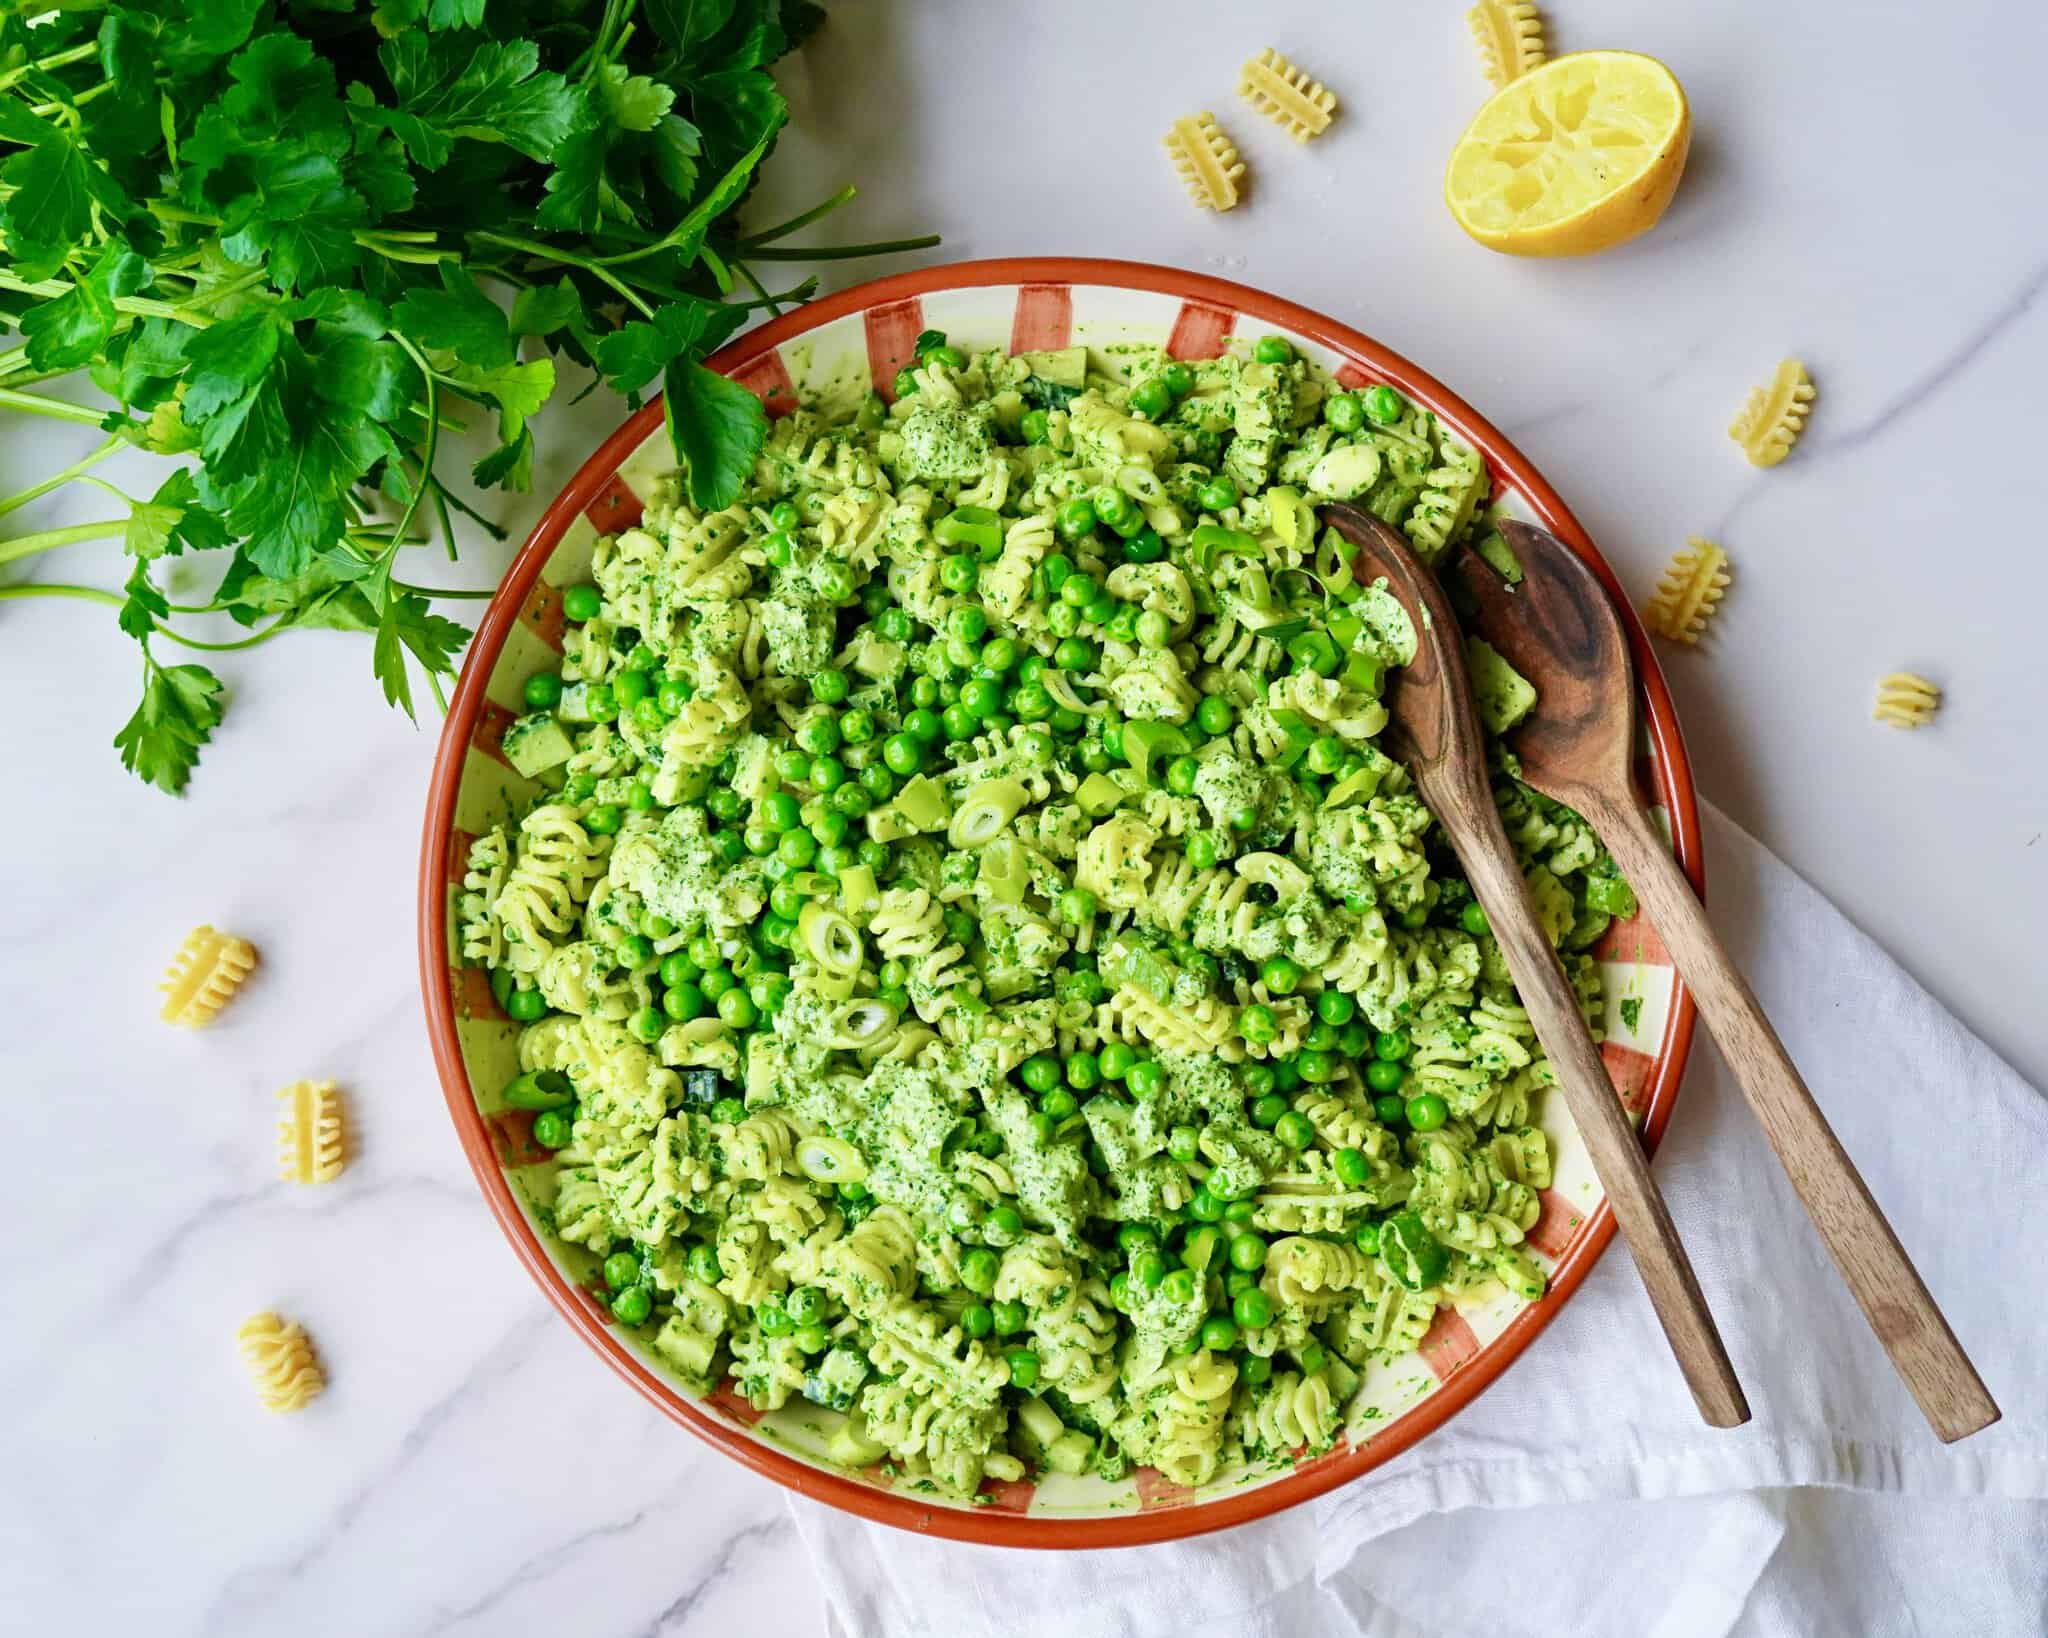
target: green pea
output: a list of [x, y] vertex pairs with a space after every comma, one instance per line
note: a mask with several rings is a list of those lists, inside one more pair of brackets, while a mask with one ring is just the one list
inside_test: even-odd
[[759, 1014], [756, 1006], [748, 994], [735, 987], [719, 997], [717, 1001], [717, 1011], [721, 1022], [731, 1029], [742, 1029], [750, 1027], [757, 1022]]
[[1194, 371], [1185, 363], [1177, 360], [1167, 364], [1162, 371], [1159, 378], [1176, 398], [1184, 396], [1193, 389], [1195, 382]]
[[568, 1111], [554, 1110], [537, 1114], [533, 1122], [532, 1135], [537, 1146], [553, 1151], [567, 1147], [573, 1134], [573, 1121]]
[[1316, 1011], [1319, 1019], [1328, 1024], [1341, 1026], [1351, 1021], [1356, 1011], [1356, 1003], [1350, 995], [1336, 989], [1326, 989], [1316, 998]]
[[[1207, 871], [1215, 866], [1220, 856], [1219, 845], [1214, 835], [1208, 832], [1198, 832], [1189, 837], [1185, 845], [1186, 856], [1190, 866], [1197, 871]], [[1169, 769], [1169, 785], [1172, 777], [1172, 765]]]
[[1157, 1096], [1164, 1089], [1165, 1079], [1164, 1071], [1156, 1061], [1144, 1060], [1133, 1066], [1127, 1078], [1127, 1085], [1133, 1097], [1144, 1100]]
[[991, 1308], [983, 1303], [972, 1303], [961, 1312], [959, 1323], [964, 1334], [970, 1338], [977, 1339], [987, 1336], [993, 1328], [994, 1318]]
[[814, 759], [809, 770], [808, 781], [813, 789], [821, 793], [831, 793], [844, 784], [847, 778], [847, 771], [844, 764], [835, 756], [823, 755]]
[[1401, 394], [1389, 386], [1382, 384], [1368, 389], [1363, 398], [1363, 407], [1366, 417], [1376, 424], [1391, 425], [1399, 421], [1406, 408], [1406, 401]]
[[850, 822], [847, 816], [835, 810], [829, 809], [813, 817], [809, 827], [811, 833], [822, 849], [834, 848], [844, 843], [849, 831]]
[[793, 530], [800, 526], [802, 519], [800, 509], [790, 501], [778, 501], [770, 510], [769, 518], [772, 525], [779, 530]]
[[1277, 956], [1267, 959], [1260, 967], [1261, 980], [1273, 994], [1289, 995], [1298, 987], [1302, 976], [1300, 967], [1288, 957]]
[[903, 731], [915, 740], [923, 744], [929, 744], [942, 738], [944, 730], [942, 720], [938, 713], [926, 708], [915, 708], [903, 718]]
[[1274, 1085], [1277, 1091], [1284, 1094], [1293, 1092], [1300, 1084], [1300, 1076], [1293, 1061], [1282, 1061], [1273, 1065]]
[[1324, 418], [1333, 429], [1342, 434], [1354, 433], [1364, 424], [1365, 416], [1363, 407], [1356, 396], [1349, 393], [1336, 393], [1326, 400], [1324, 407]]
[[1048, 628], [1055, 638], [1065, 639], [1078, 633], [1083, 623], [1083, 611], [1067, 602], [1055, 602], [1046, 614]]
[[1095, 644], [1079, 638], [1070, 638], [1058, 643], [1053, 660], [1060, 670], [1074, 672], [1092, 671], [1100, 658]]
[[657, 734], [663, 727], [667, 720], [657, 700], [651, 697], [642, 699], [631, 707], [632, 720], [643, 730], [649, 734]]
[[1228, 475], [1218, 474], [1207, 481], [1198, 492], [1197, 498], [1203, 508], [1211, 512], [1220, 513], [1238, 505], [1240, 498], [1236, 483]]
[[1345, 1025], [1339, 1033], [1338, 1049], [1345, 1059], [1354, 1060], [1364, 1057], [1370, 1050], [1374, 1033], [1364, 1021], [1358, 1020]]
[[[963, 595], [973, 591], [979, 577], [979, 561], [973, 554], [961, 553], [947, 556], [940, 565], [940, 578], [943, 586], [954, 593]], [[972, 614], [979, 615], [980, 611], [969, 608], [954, 609], [954, 614]], [[972, 638], [980, 633], [961, 633]]]
[[1297, 1056], [1297, 1069], [1304, 1082], [1313, 1085], [1326, 1084], [1336, 1078], [1339, 1066], [1334, 1054], [1323, 1050], [1305, 1049]]
[[1006, 1236], [1015, 1236], [1022, 1232], [1024, 1225], [1022, 1216], [1016, 1207], [1005, 1203], [992, 1209], [987, 1218], [986, 1226], [989, 1231]]
[[1250, 1118], [1257, 1127], [1272, 1129], [1289, 1110], [1287, 1099], [1277, 1092], [1262, 1095], [1254, 1101], [1249, 1112]]
[[671, 985], [664, 991], [662, 1003], [664, 1012], [668, 1018], [676, 1022], [689, 1022], [703, 1014], [706, 1004], [703, 992], [694, 982], [683, 981]]
[[771, 566], [785, 569], [793, 562], [796, 554], [796, 542], [789, 533], [777, 531], [768, 535], [762, 545], [763, 554]]
[[1167, 1272], [1165, 1260], [1158, 1250], [1153, 1248], [1140, 1248], [1131, 1255], [1130, 1273], [1133, 1279], [1147, 1290], [1155, 1290], [1160, 1286]]
[[1077, 1091], [1088, 1091], [1100, 1083], [1099, 1061], [1093, 1053], [1084, 1051], [1075, 1053], [1067, 1059], [1064, 1070], [1067, 1084]]
[[691, 1247], [687, 1257], [687, 1265], [692, 1276], [703, 1283], [714, 1285], [723, 1275], [715, 1246], [707, 1242], [699, 1242]]
[[777, 841], [775, 852], [777, 858], [792, 869], [801, 869], [813, 864], [817, 850], [816, 839], [807, 831], [793, 828], [783, 832]]
[[1077, 924], [1085, 922], [1096, 913], [1096, 901], [1092, 892], [1078, 887], [1067, 889], [1060, 894], [1056, 903], [1057, 914], [1064, 920]]
[[1396, 1094], [1388, 1094], [1374, 1098], [1374, 1117], [1383, 1125], [1392, 1127], [1404, 1124], [1406, 1120], [1406, 1100]]
[[1025, 412], [1021, 420], [1021, 432], [1026, 443], [1036, 445], [1049, 442], [1049, 416], [1045, 410], [1033, 409]]
[[660, 683], [656, 692], [656, 699], [660, 709], [669, 718], [679, 714], [692, 697], [690, 686], [681, 679], [665, 678]]
[[1044, 686], [1035, 682], [1021, 684], [1015, 689], [1009, 703], [1016, 716], [1024, 722], [1041, 721], [1050, 716], [1053, 708], [1051, 696]]
[[1406, 1079], [1406, 1071], [1401, 1062], [1375, 1059], [1365, 1066], [1365, 1078], [1368, 1086], [1374, 1093], [1394, 1093], [1399, 1091]]
[[1334, 775], [1342, 764], [1344, 753], [1341, 743], [1333, 737], [1325, 736], [1317, 739], [1311, 744], [1306, 754], [1306, 763], [1311, 772], [1320, 776]]
[[1271, 1008], [1256, 1003], [1242, 1010], [1238, 1021], [1240, 1034], [1246, 1042], [1255, 1045], [1268, 1044], [1274, 1040], [1278, 1032], [1277, 1020]]
[[[1199, 763], [1191, 756], [1181, 756], [1173, 759], [1167, 766], [1165, 780], [1168, 790], [1178, 795], [1187, 796], [1193, 794], [1200, 769]], [[1196, 865], [1198, 869], [1207, 867]]]
[[872, 716], [866, 709], [857, 707], [844, 712], [839, 721], [839, 728], [843, 742], [847, 745], [858, 745], [870, 742], [875, 736], [875, 728]]
[[1201, 1346], [1217, 1353], [1226, 1352], [1237, 1344], [1240, 1329], [1232, 1319], [1221, 1315], [1215, 1315], [1205, 1321], [1199, 1334]]
[[1122, 542], [1123, 555], [1130, 561], [1141, 565], [1160, 561], [1167, 556], [1167, 545], [1155, 530], [1148, 526], [1140, 529]]
[[1354, 1243], [1359, 1250], [1370, 1256], [1378, 1253], [1380, 1246], [1380, 1232], [1378, 1224], [1367, 1222], [1359, 1225], [1354, 1232]]
[[1027, 1391], [1037, 1385], [1040, 1369], [1040, 1361], [1037, 1353], [1029, 1349], [1011, 1350], [1007, 1357], [1011, 1385]]
[[1466, 904], [1459, 913], [1460, 924], [1464, 931], [1475, 938], [1486, 937], [1490, 931], [1490, 925], [1482, 908], [1474, 901]]
[[1025, 1061], [1020, 1070], [1020, 1076], [1029, 1090], [1043, 1094], [1060, 1084], [1061, 1070], [1058, 1061], [1048, 1055], [1037, 1055]]
[[693, 981], [700, 976], [701, 969], [686, 950], [677, 950], [664, 957], [659, 970], [661, 981], [666, 987]]
[[615, 804], [603, 804], [588, 809], [583, 816], [583, 827], [592, 835], [606, 835], [616, 833], [622, 824], [623, 818], [622, 810]]
[[667, 1025], [667, 1019], [660, 1009], [650, 1006], [634, 1013], [628, 1021], [628, 1027], [633, 1036], [644, 1043], [651, 1043], [658, 1039]]
[[1258, 339], [1253, 348], [1253, 357], [1258, 363], [1273, 364], [1284, 364], [1294, 359], [1294, 348], [1285, 338], [1277, 335], [1268, 335]]
[[1077, 572], [1067, 577], [1060, 586], [1059, 597], [1067, 605], [1078, 608], [1092, 603], [1098, 595], [1100, 588], [1091, 576]]
[[1239, 1373], [1242, 1380], [1251, 1386], [1259, 1386], [1270, 1380], [1272, 1373], [1271, 1360], [1255, 1355], [1248, 1355], [1240, 1362]]
[[1131, 389], [1128, 398], [1129, 407], [1138, 414], [1156, 422], [1171, 411], [1174, 396], [1164, 381], [1154, 378], [1140, 383]]
[[722, 1124], [735, 1125], [745, 1118], [746, 1110], [743, 1101], [736, 1097], [726, 1096], [713, 1101], [710, 1113], [714, 1121]]
[[639, 1282], [641, 1270], [639, 1260], [630, 1253], [621, 1251], [608, 1256], [602, 1264], [602, 1275], [607, 1286], [615, 1292]]
[[1230, 702], [1218, 696], [1211, 695], [1204, 698], [1197, 707], [1196, 718], [1197, 724], [1204, 732], [1213, 736], [1227, 733], [1235, 723], [1235, 712]]
[[1028, 1318], [1026, 1307], [1021, 1301], [998, 1301], [993, 1306], [993, 1315], [996, 1331], [1000, 1334], [1012, 1334], [1025, 1328]]
[[598, 616], [602, 607], [602, 596], [595, 584], [583, 583], [566, 588], [562, 595], [563, 609], [567, 619], [578, 622], [586, 622]]
[[893, 395], [899, 399], [915, 394], [918, 390], [919, 384], [913, 368], [905, 367], [897, 372], [893, 384]]
[[656, 804], [650, 784], [644, 781], [634, 781], [629, 788], [627, 807], [637, 812], [651, 811]]
[[993, 1292], [1001, 1260], [995, 1252], [982, 1248], [977, 1248], [966, 1253], [961, 1259], [960, 1272], [962, 1282], [968, 1290], [984, 1296]]
[[630, 934], [619, 940], [614, 950], [619, 964], [630, 969], [642, 966], [653, 960], [653, 949], [651, 941], [641, 934]]
[[1169, 1271], [1160, 1284], [1161, 1295], [1176, 1306], [1183, 1306], [1195, 1300], [1198, 1289], [1197, 1277], [1192, 1270], [1182, 1267]]
[[1348, 1186], [1361, 1187], [1371, 1180], [1370, 1164], [1362, 1151], [1354, 1147], [1345, 1147], [1336, 1151], [1331, 1162], [1339, 1180]]
[[526, 703], [535, 709], [551, 709], [559, 703], [562, 692], [562, 681], [557, 673], [538, 673], [528, 678], [524, 685], [523, 692]]
[[883, 759], [888, 768], [895, 773], [906, 777], [918, 772], [923, 760], [923, 749], [918, 740], [906, 734], [899, 733], [889, 736], [883, 747]]
[[1221, 1220], [1222, 1204], [1205, 1185], [1195, 1190], [1188, 1203], [1187, 1210], [1198, 1222], [1211, 1223]]
[[700, 981], [700, 988], [707, 999], [714, 1003], [735, 987], [737, 980], [729, 968], [715, 964], [704, 972]]
[[1078, 1107], [1078, 1102], [1073, 1093], [1064, 1087], [1056, 1087], [1044, 1095], [1040, 1105], [1042, 1111], [1056, 1121], [1061, 1121], [1075, 1113]]
[[890, 855], [889, 844], [870, 839], [860, 842], [856, 851], [859, 862], [879, 874], [888, 866]]
[[1441, 1096], [1433, 1093], [1425, 1093], [1408, 1099], [1406, 1106], [1407, 1120], [1412, 1129], [1419, 1132], [1436, 1130], [1445, 1124], [1449, 1115], [1447, 1103]]
[[800, 806], [795, 797], [782, 790], [770, 794], [762, 803], [759, 816], [761, 825], [777, 835], [794, 829], [800, 823]]
[[1254, 1099], [1266, 1096], [1276, 1090], [1276, 1079], [1274, 1071], [1269, 1065], [1258, 1063], [1244, 1065], [1240, 1072], [1240, 1079], [1245, 1093]]
[[615, 1318], [624, 1324], [637, 1326], [643, 1323], [650, 1317], [652, 1309], [652, 1297], [644, 1287], [636, 1285], [620, 1291], [612, 1299], [611, 1310]]
[[[1096, 508], [1087, 498], [1078, 497], [1062, 503], [1056, 515], [1056, 527], [1061, 537], [1069, 541], [1077, 541], [1089, 535], [1096, 527], [1099, 521]], [[1050, 559], [1046, 566], [1050, 570]]]
[[1098, 521], [1122, 534], [1132, 532], [1140, 525], [1141, 517], [1136, 502], [1115, 486], [1105, 485], [1094, 492], [1091, 498]]
[[1099, 1068], [1105, 1080], [1122, 1081], [1137, 1061], [1137, 1054], [1134, 1048], [1123, 1042], [1111, 1042], [1103, 1047], [1098, 1056]]
[[1271, 1323], [1274, 1311], [1271, 1298], [1262, 1290], [1255, 1287], [1238, 1295], [1232, 1303], [1232, 1315], [1239, 1327], [1248, 1330], [1260, 1329]]
[[1315, 1132], [1307, 1117], [1296, 1111], [1290, 1111], [1280, 1117], [1274, 1128], [1275, 1136], [1289, 1148], [1300, 1150], [1310, 1147], [1315, 1139]]

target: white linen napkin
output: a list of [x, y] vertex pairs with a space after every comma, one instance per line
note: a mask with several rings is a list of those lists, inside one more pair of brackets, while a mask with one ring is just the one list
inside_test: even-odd
[[[1714, 920], [2004, 1412], [2002, 1423], [1950, 1448], [1935, 1440], [1840, 1282], [1705, 1030], [1655, 1167], [1755, 1415], [1745, 1428], [1719, 1432], [1700, 1423], [1623, 1247], [1616, 1245], [1526, 1355], [1465, 1411], [1409, 1452], [1318, 1502], [1236, 1530], [1154, 1547], [1059, 1555], [925, 1540], [792, 1497], [790, 1505], [824, 1583], [830, 1630], [847, 1638], [1291, 1638], [1326, 1633], [1358, 1638], [1659, 1638], [2048, 1632], [2048, 1333], [2034, 1222], [2039, 1184], [2048, 1181], [2048, 1104], [1808, 884], [1724, 815], [1705, 807]], [[2042, 1007], [2024, 983], [2013, 1004]]]

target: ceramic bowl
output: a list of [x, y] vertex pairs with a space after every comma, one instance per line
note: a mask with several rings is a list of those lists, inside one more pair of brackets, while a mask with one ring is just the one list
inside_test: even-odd
[[[1557, 1149], [1556, 1175], [1528, 1241], [1550, 1273], [1548, 1294], [1526, 1307], [1505, 1293], [1440, 1311], [1416, 1355], [1371, 1370], [1334, 1449], [1293, 1463], [1228, 1468], [1192, 1491], [1142, 1469], [1123, 1483], [1057, 1475], [989, 1485], [972, 1501], [954, 1501], [912, 1481], [837, 1468], [824, 1455], [835, 1417], [801, 1400], [762, 1416], [727, 1385], [700, 1393], [660, 1367], [637, 1337], [612, 1322], [591, 1257], [546, 1232], [553, 1157], [531, 1140], [531, 1116], [501, 1107], [497, 1091], [515, 1071], [515, 1026], [497, 1009], [483, 971], [458, 964], [450, 911], [471, 837], [519, 811], [533, 793], [498, 750], [528, 674], [555, 666], [564, 628], [560, 587], [587, 580], [594, 541], [637, 520], [652, 480], [672, 465], [658, 404], [648, 404], [601, 446], [542, 516], [476, 632], [442, 737], [427, 806], [420, 887], [421, 976], [433, 1050], [451, 1114], [485, 1197], [516, 1252], [565, 1319], [615, 1371], [673, 1419], [747, 1466], [808, 1496], [901, 1528], [992, 1544], [1050, 1548], [1113, 1547], [1188, 1535], [1271, 1514], [1370, 1471], [1444, 1424], [1514, 1361], [1576, 1290], [1615, 1232], [1609, 1209], [1558, 1096], [1542, 1116]], [[921, 330], [937, 328], [968, 350], [1003, 344], [1016, 351], [1160, 341], [1178, 358], [1216, 357], [1238, 335], [1277, 332], [1347, 385], [1386, 381], [1428, 407], [1487, 459], [1497, 497], [1577, 550], [1616, 594], [1628, 626], [1641, 688], [1642, 779], [1696, 888], [1703, 885], [1696, 797], [1671, 699], [1646, 639], [1604, 560], [1550, 485], [1498, 431], [1429, 375], [1364, 335], [1295, 305], [1232, 283], [1142, 264], [1063, 258], [963, 263], [885, 278], [808, 305], [737, 339], [710, 362], [785, 414], [805, 389], [853, 375], [887, 393]], [[1654, 929], [1640, 919], [1614, 925], [1598, 948], [1609, 995], [1604, 1058], [1617, 1090], [1653, 1144], [1671, 1113], [1691, 1039], [1694, 1011]]]

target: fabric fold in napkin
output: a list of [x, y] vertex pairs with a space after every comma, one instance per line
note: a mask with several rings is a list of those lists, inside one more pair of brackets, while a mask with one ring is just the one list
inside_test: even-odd
[[1716, 1432], [1698, 1419], [1624, 1249], [1617, 1244], [1528, 1352], [1466, 1410], [1403, 1456], [1316, 1502], [1239, 1529], [1149, 1548], [1083, 1553], [1020, 1552], [926, 1540], [791, 1497], [791, 1509], [822, 1576], [831, 1631], [852, 1638], [1268, 1638], [1555, 1638], [1753, 1638], [1762, 1634], [2035, 1634], [2048, 1628], [2048, 1371], [2029, 1186], [2048, 1174], [2048, 1104], [1808, 884], [1729, 819], [1704, 806], [1713, 919], [2005, 1414], [1997, 1426], [1948, 1448], [1932, 1435], [1848, 1296], [1704, 1028], [1655, 1167], [1755, 1415], [1746, 1428]]

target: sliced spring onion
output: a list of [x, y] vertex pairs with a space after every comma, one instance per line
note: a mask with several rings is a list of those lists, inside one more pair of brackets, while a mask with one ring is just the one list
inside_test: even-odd
[[824, 972], [835, 976], [858, 973], [865, 953], [860, 934], [847, 917], [814, 900], [805, 906], [798, 920], [798, 934], [803, 947]]
[[794, 1158], [799, 1169], [809, 1178], [818, 1182], [835, 1184], [860, 1182], [868, 1176], [868, 1168], [858, 1149], [843, 1140], [823, 1135], [813, 1135], [801, 1139], [796, 1147]]
[[930, 778], [921, 774], [912, 777], [899, 792], [893, 805], [897, 812], [917, 831], [933, 831], [946, 824], [950, 813], [950, 806], [943, 788]]
[[982, 848], [979, 863], [978, 882], [998, 902], [1011, 905], [1021, 904], [1029, 881], [1028, 866], [1024, 851], [1014, 838], [999, 836]]
[[1155, 758], [1170, 758], [1190, 753], [1191, 746], [1186, 734], [1174, 724], [1149, 720], [1126, 723], [1122, 735], [1125, 757], [1146, 784], [1156, 783], [1151, 768]]
[[850, 917], [867, 918], [879, 905], [879, 891], [872, 867], [862, 864], [849, 865], [841, 871], [839, 878], [840, 901], [843, 909]]
[[1281, 709], [1272, 713], [1275, 722], [1281, 729], [1285, 737], [1273, 758], [1275, 765], [1284, 768], [1292, 768], [1302, 757], [1318, 736], [1315, 728], [1292, 709]]
[[1344, 664], [1343, 679], [1346, 686], [1376, 698], [1382, 696], [1385, 667], [1378, 658], [1363, 652], [1352, 652]]
[[872, 1045], [894, 1027], [898, 1017], [896, 1009], [874, 996], [846, 1002], [834, 1015], [827, 1044], [836, 1049], [851, 1050]]
[[955, 848], [978, 848], [992, 841], [1027, 803], [1028, 794], [1020, 782], [1012, 777], [983, 781], [970, 789], [952, 816], [948, 829], [948, 843]]
[[1311, 629], [1303, 631], [1287, 642], [1287, 653], [1297, 664], [1325, 676], [1334, 674], [1339, 668], [1342, 658], [1336, 644], [1327, 633]]
[[1001, 549], [1002, 533], [1000, 517], [994, 510], [976, 506], [961, 506], [938, 521], [933, 530], [933, 538], [942, 544], [972, 546], [980, 553], [992, 555]]
[[1075, 794], [1078, 805], [1091, 817], [1099, 817], [1113, 811], [1121, 801], [1125, 793], [1112, 777], [1104, 773], [1091, 773], [1082, 781]]
[[1193, 531], [1189, 539], [1205, 565], [1213, 561], [1214, 557], [1233, 553], [1255, 556], [1262, 555], [1258, 539], [1249, 533], [1215, 524], [1200, 524]]

